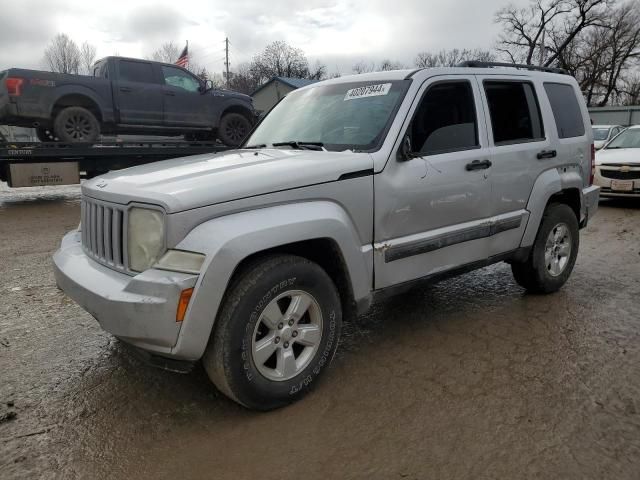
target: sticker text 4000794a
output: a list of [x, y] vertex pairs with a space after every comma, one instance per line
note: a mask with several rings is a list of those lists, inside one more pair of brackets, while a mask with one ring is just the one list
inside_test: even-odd
[[382, 96], [388, 94], [392, 84], [390, 83], [386, 83], [384, 84], [380, 84], [364, 86], [348, 90], [345, 95], [344, 101], [361, 98], [376, 96]]

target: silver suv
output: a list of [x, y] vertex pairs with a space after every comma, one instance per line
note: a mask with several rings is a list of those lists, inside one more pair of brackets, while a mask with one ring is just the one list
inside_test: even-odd
[[223, 153], [175, 159], [110, 173], [83, 184], [81, 228], [66, 235], [53, 261], [58, 286], [96, 318], [103, 328], [124, 341], [150, 353], [149, 359], [173, 369], [201, 359], [213, 383], [232, 399], [249, 408], [267, 410], [293, 402], [314, 386], [336, 352], [343, 320], [367, 310], [375, 298], [406, 289], [419, 281], [430, 281], [502, 261], [510, 263], [516, 282], [531, 292], [555, 292], [568, 280], [578, 253], [579, 231], [596, 212], [599, 190], [592, 183], [594, 153], [590, 120], [575, 79], [556, 71], [473, 63], [463, 67], [374, 73], [329, 80], [292, 92], [263, 119], [240, 149]]

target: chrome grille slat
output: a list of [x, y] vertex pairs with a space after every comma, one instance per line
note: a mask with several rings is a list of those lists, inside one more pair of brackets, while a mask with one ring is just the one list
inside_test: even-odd
[[123, 237], [124, 233], [124, 224], [126, 216], [126, 207], [84, 197], [81, 204], [82, 240], [83, 249], [92, 258], [100, 263], [120, 271], [127, 271], [124, 249], [125, 241]]

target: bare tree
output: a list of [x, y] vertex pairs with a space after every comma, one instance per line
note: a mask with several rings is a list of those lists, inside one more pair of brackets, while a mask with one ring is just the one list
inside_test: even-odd
[[414, 62], [415, 66], [420, 68], [437, 67], [453, 67], [464, 61], [474, 60], [483, 61], [493, 61], [496, 57], [491, 51], [479, 49], [453, 49], [449, 50], [441, 50], [435, 54], [427, 51], [418, 53]]
[[257, 89], [261, 82], [261, 79], [255, 77], [252, 71], [250, 64], [245, 62], [240, 64], [233, 72], [230, 72], [229, 85], [230, 89], [241, 93], [250, 94]]
[[89, 75], [92, 73], [93, 65], [95, 63], [96, 55], [96, 47], [92, 45], [85, 41], [80, 48], [80, 69], [81, 73]]
[[54, 37], [45, 49], [44, 54], [44, 59], [51, 71], [60, 73], [77, 74], [81, 64], [81, 55], [80, 50], [75, 42], [65, 34], [60, 33]]
[[167, 63], [175, 63], [178, 59], [180, 52], [179, 47], [171, 41], [163, 44], [156, 50], [151, 54], [151, 59], [155, 61]]
[[261, 83], [275, 76], [279, 76], [297, 78], [306, 78], [319, 80], [325, 76], [326, 67], [318, 62], [311, 71], [309, 67], [309, 62], [301, 49], [292, 47], [283, 41], [277, 41], [270, 44], [260, 53], [254, 56], [249, 66], [251, 74], [251, 78]]
[[[497, 50], [505, 55], [513, 62], [533, 64], [536, 59], [538, 64], [549, 66], [555, 63], [557, 59], [576, 37], [581, 32], [591, 26], [602, 24], [603, 13], [607, 10], [607, 0], [531, 0], [528, 7], [521, 8], [511, 5], [499, 10], [495, 17], [495, 22], [502, 25], [503, 31], [498, 40]], [[555, 46], [550, 49], [546, 48], [546, 38]]]
[[405, 68], [405, 66], [402, 62], [398, 61], [393, 61], [389, 59], [383, 59], [378, 66], [374, 61], [360, 61], [353, 65], [352, 70], [355, 74], [367, 73], [377, 71], [383, 71], [396, 70]]

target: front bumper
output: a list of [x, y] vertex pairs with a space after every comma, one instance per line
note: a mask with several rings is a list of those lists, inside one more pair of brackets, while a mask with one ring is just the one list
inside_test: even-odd
[[69, 233], [63, 238], [61, 247], [54, 255], [53, 259], [55, 276], [58, 287], [93, 316], [104, 329], [126, 342], [145, 350], [167, 356], [172, 356], [172, 348], [176, 343], [182, 324], [175, 321], [179, 297], [182, 290], [194, 287], [198, 277], [197, 275], [150, 269], [134, 277], [112, 270], [99, 264], [87, 256], [82, 249], [80, 232], [74, 231]]
[[[637, 178], [629, 179], [633, 181], [633, 190], [629, 191], [622, 191], [612, 190], [611, 186], [612, 182], [612, 179], [602, 175], [602, 170], [600, 166], [596, 166], [596, 169], [594, 177], [594, 185], [598, 185], [601, 189], [600, 194], [601, 197], [640, 197], [640, 171], [638, 171], [640, 167], [632, 167], [631, 171], [637, 171]], [[620, 170], [616, 167], [604, 167], [609, 170]]]

